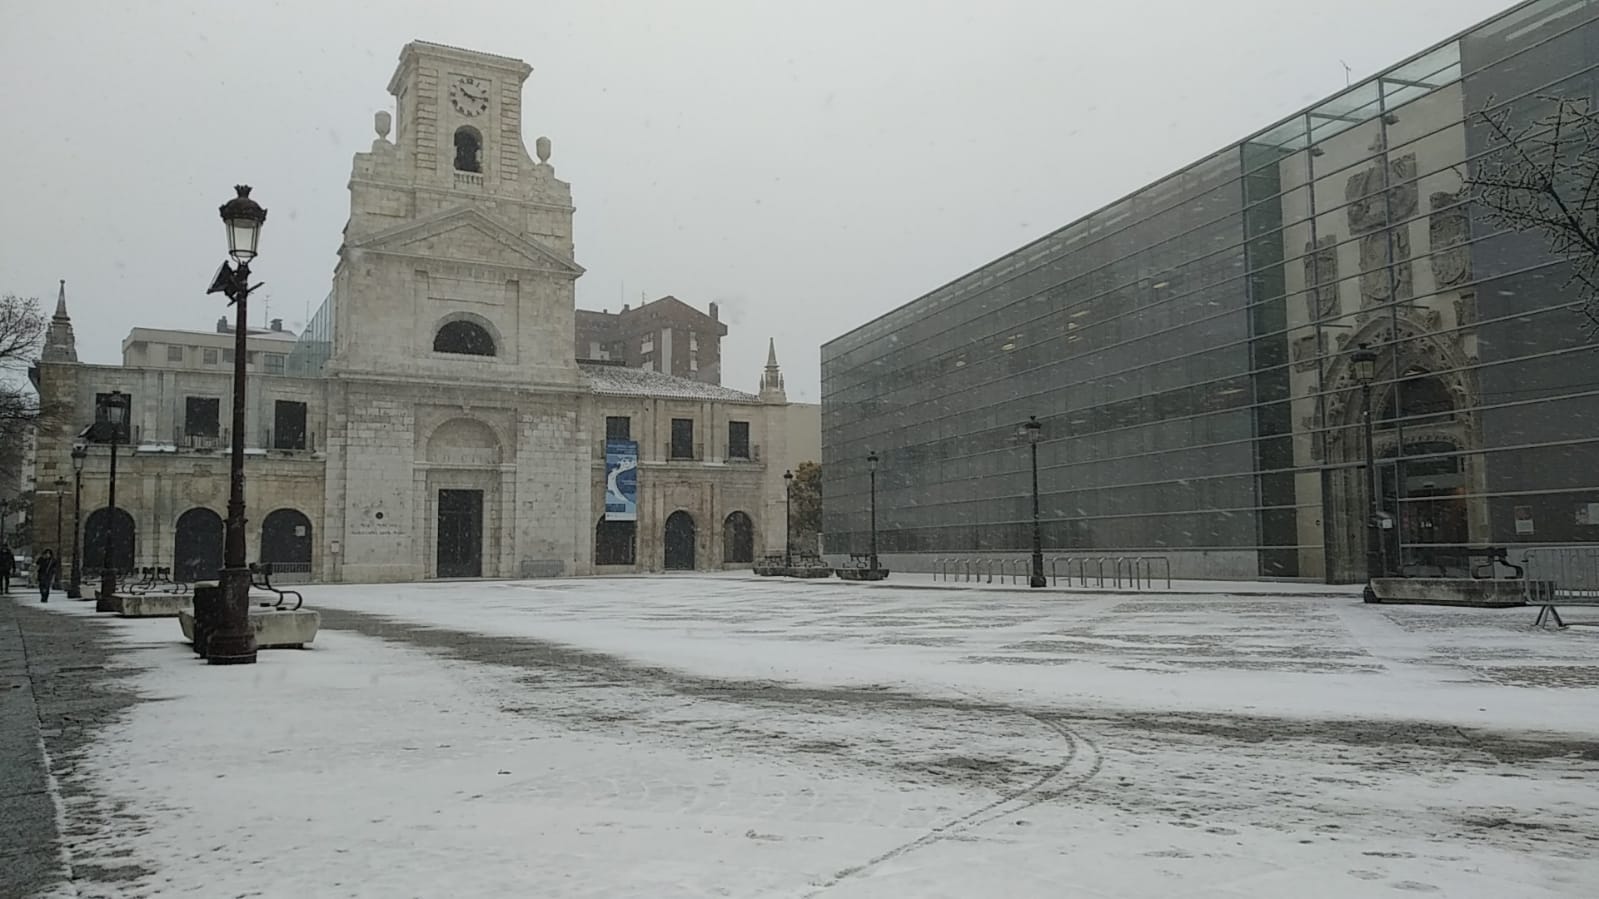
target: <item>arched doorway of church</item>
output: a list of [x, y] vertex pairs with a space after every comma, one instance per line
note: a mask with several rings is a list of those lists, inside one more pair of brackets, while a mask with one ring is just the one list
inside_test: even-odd
[[259, 562], [273, 565], [278, 573], [309, 574], [312, 557], [312, 526], [308, 517], [296, 509], [285, 508], [275, 510], [265, 517], [262, 526]]
[[[109, 509], [103, 507], [92, 512], [86, 519], [83, 537], [83, 559], [82, 572], [87, 579], [104, 568], [106, 531], [113, 520]], [[124, 509], [118, 508], [115, 513], [112, 537], [111, 560], [113, 570], [125, 573], [134, 569], [135, 524], [133, 517]]]
[[671, 514], [666, 520], [664, 546], [664, 567], [668, 570], [693, 570], [695, 566], [696, 527], [692, 516], [685, 511], [680, 510]]
[[727, 563], [753, 563], [754, 547], [753, 525], [749, 516], [741, 511], [735, 511], [728, 515], [724, 522], [724, 534], [723, 561]]
[[197, 507], [186, 511], [177, 521], [174, 545], [173, 579], [181, 584], [205, 580], [215, 580], [219, 577], [224, 557], [224, 526], [222, 518], [213, 510]]

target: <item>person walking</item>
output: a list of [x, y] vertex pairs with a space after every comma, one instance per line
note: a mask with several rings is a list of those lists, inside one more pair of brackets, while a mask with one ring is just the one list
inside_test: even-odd
[[10, 581], [16, 567], [16, 559], [8, 543], [0, 543], [0, 594], [10, 594]]
[[37, 577], [41, 603], [48, 602], [51, 587], [58, 568], [58, 564], [55, 558], [53, 550], [45, 549], [36, 561]]

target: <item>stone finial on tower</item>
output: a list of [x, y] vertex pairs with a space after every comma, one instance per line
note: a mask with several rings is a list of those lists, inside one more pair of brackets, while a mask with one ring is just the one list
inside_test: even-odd
[[75, 339], [70, 318], [66, 307], [64, 279], [59, 282], [58, 300], [55, 311], [46, 329], [45, 340], [40, 360], [50, 362], [77, 362]]
[[391, 113], [386, 110], [378, 110], [374, 115], [374, 129], [380, 141], [387, 142], [392, 125], [392, 118]]
[[775, 339], [769, 338], [769, 346], [768, 359], [760, 383], [759, 397], [763, 402], [779, 404], [787, 402], [782, 375], [777, 360], [775, 349]]

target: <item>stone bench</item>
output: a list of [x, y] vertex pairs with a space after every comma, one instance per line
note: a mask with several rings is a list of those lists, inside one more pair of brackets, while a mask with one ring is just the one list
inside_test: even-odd
[[1552, 582], [1530, 581], [1519, 578], [1374, 578], [1370, 585], [1377, 602], [1394, 603], [1450, 605], [1487, 608], [1506, 608], [1526, 605], [1527, 591], [1552, 590]]
[[[303, 648], [314, 641], [320, 626], [320, 616], [317, 611], [306, 609], [291, 610], [253, 605], [249, 611], [249, 619], [255, 634], [257, 649], [292, 648]], [[178, 616], [185, 639], [192, 643], [194, 639], [194, 616], [191, 608], [182, 612]]]
[[114, 596], [110, 602], [113, 611], [125, 618], [177, 617], [185, 613], [192, 614], [192, 596], [188, 594], [162, 593], [155, 592]]

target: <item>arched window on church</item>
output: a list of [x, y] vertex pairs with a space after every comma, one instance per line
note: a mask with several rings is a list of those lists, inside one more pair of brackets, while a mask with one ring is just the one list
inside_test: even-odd
[[482, 173], [483, 142], [481, 134], [472, 126], [462, 126], [454, 133], [455, 155], [454, 169], [458, 171], [476, 173]]
[[496, 356], [496, 348], [494, 339], [486, 329], [472, 321], [464, 320], [457, 320], [446, 323], [437, 331], [433, 344], [434, 352], [466, 355], [487, 356]]

